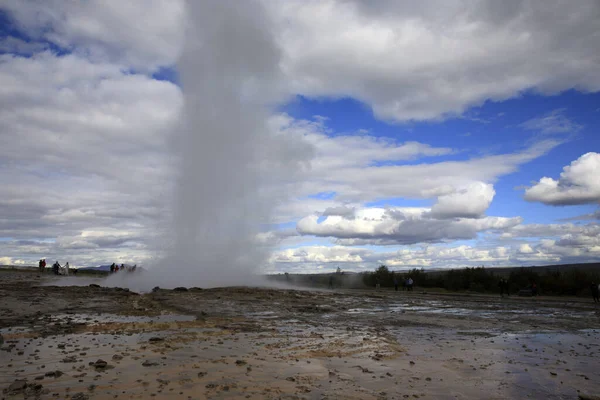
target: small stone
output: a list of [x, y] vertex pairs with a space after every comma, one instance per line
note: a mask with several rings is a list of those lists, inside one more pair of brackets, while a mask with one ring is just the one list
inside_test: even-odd
[[247, 362], [243, 360], [236, 360], [235, 364], [239, 366], [246, 365], [247, 363]]
[[151, 337], [148, 341], [151, 343], [155, 343], [164, 341], [164, 338], [160, 337]]
[[81, 392], [79, 392], [71, 396], [71, 400], [88, 400], [89, 398], [89, 396]]
[[99, 359], [92, 365], [97, 369], [103, 369], [107, 367], [108, 363], [105, 361], [101, 359]]
[[25, 380], [16, 380], [10, 385], [9, 386], [6, 390], [9, 394], [16, 394], [21, 392], [25, 390], [27, 386], [27, 381]]
[[160, 364], [154, 361], [146, 360], [142, 363], [142, 366], [148, 367], [153, 366], [157, 366]]

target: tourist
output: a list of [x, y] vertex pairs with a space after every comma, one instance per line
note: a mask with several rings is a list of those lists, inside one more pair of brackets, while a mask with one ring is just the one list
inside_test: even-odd
[[41, 258], [38, 263], [39, 272], [41, 273], [45, 272], [43, 271], [43, 267], [42, 263], [43, 261]]
[[600, 302], [599, 295], [600, 290], [600, 285], [598, 285], [594, 282], [592, 282], [590, 286], [591, 291], [594, 302]]
[[498, 284], [500, 291], [500, 292], [502, 298], [504, 297], [504, 293], [506, 288], [506, 281], [503, 279], [505, 278], [501, 278]]
[[330, 276], [329, 279], [329, 289], [333, 289], [333, 276]]
[[61, 266], [60, 265], [58, 261], [58, 260], [52, 265], [53, 272], [55, 275], [59, 275], [59, 270]]
[[69, 262], [68, 261], [65, 265], [65, 274], [63, 275], [69, 276], [70, 268]]
[[115, 272], [115, 268], [116, 266], [114, 262], [113, 262], [110, 267], [110, 272], [111, 274]]
[[413, 279], [410, 277], [409, 276], [407, 283], [407, 290], [409, 291], [413, 291], [413, 287], [414, 283]]
[[394, 275], [393, 279], [394, 287], [395, 291], [398, 291], [399, 284], [398, 283], [398, 279], [396, 275]]
[[376, 277], [375, 282], [376, 280], [376, 290], [379, 290], [380, 288], [380, 281], [379, 277]]
[[536, 283], [534, 281], [531, 286], [531, 292], [533, 297], [537, 296], [538, 292], [538, 288]]

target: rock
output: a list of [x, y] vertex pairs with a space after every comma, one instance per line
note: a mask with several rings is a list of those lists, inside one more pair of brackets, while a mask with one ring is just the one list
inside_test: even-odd
[[247, 363], [247, 362], [243, 360], [236, 360], [235, 364], [239, 366], [246, 365]]
[[107, 367], [108, 363], [105, 361], [101, 359], [99, 359], [92, 365], [97, 369], [103, 369]]
[[173, 289], [173, 291], [182, 292], [187, 292], [188, 290], [187, 288], [183, 287], [177, 287]]
[[15, 394], [23, 392], [27, 387], [27, 381], [25, 380], [17, 380], [11, 384], [6, 390], [5, 388], [5, 392], [9, 394]]
[[89, 396], [81, 392], [79, 392], [71, 396], [71, 400], [88, 400], [89, 398]]
[[49, 377], [53, 377], [57, 378], [63, 375], [63, 372], [58, 370], [56, 371], [50, 371], [45, 374], [45, 376]]
[[291, 382], [295, 382], [297, 380], [293, 377], [287, 377], [286, 380]]
[[65, 344], [58, 344], [57, 347], [59, 349], [65, 349]]
[[45, 376], [43, 375], [39, 376], [38, 376], [33, 379], [37, 380], [43, 380]]
[[200, 372], [196, 375], [200, 378], [201, 378], [207, 375], [207, 372]]
[[100, 288], [100, 285], [96, 284], [90, 284], [89, 287], [96, 288]]
[[579, 400], [600, 400], [600, 396], [593, 395], [587, 394], [579, 394]]
[[151, 343], [155, 343], [164, 341], [164, 338], [160, 337], [151, 337], [151, 338], [147, 340]]
[[112, 356], [112, 359], [118, 361], [123, 359], [123, 356], [119, 355], [120, 354], [116, 354]]
[[153, 366], [157, 366], [160, 364], [154, 361], [146, 360], [142, 363], [142, 366], [148, 367]]
[[77, 357], [75, 356], [67, 356], [69, 357], [65, 357], [62, 361], [64, 363], [73, 363], [77, 362]]

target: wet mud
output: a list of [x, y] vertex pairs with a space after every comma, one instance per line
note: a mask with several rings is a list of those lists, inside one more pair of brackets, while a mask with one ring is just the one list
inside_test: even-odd
[[572, 399], [600, 397], [600, 308], [587, 299], [565, 298], [501, 298], [497, 296], [358, 290], [305, 291], [289, 289], [237, 288], [158, 290], [141, 294], [123, 289], [102, 287], [101, 279], [91, 286], [54, 286], [52, 279], [29, 273], [0, 272], [0, 399], [205, 399], [428, 399]]

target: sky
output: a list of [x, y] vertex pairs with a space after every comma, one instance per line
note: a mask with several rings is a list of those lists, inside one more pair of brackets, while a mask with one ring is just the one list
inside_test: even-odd
[[[600, 6], [596, 0], [573, 2], [555, 0], [461, 1], [257, 0], [261, 13], [261, 32], [245, 34], [243, 54], [249, 68], [223, 68], [255, 103], [268, 105], [265, 127], [269, 142], [265, 149], [287, 163], [272, 167], [278, 174], [256, 190], [276, 200], [255, 238], [270, 248], [262, 271], [300, 273], [372, 270], [382, 263], [393, 269], [537, 265], [600, 261]], [[35, 264], [40, 259], [67, 261], [73, 266], [93, 266], [112, 262], [151, 265], [162, 258], [172, 244], [170, 225], [179, 161], [173, 150], [186, 98], [179, 71], [187, 43], [202, 45], [204, 37], [187, 34], [191, 16], [182, 0], [0, 1], [0, 264]], [[272, 68], [258, 82], [243, 72], [264, 64]], [[261, 34], [274, 44], [273, 59], [263, 59]], [[212, 49], [216, 62], [232, 51], [225, 39], [221, 48]], [[220, 111], [234, 122], [240, 113], [223, 105]], [[226, 38], [240, 27], [228, 25], [217, 31]], [[223, 147], [221, 157], [239, 157]], [[214, 22], [222, 17], [215, 7]]]

